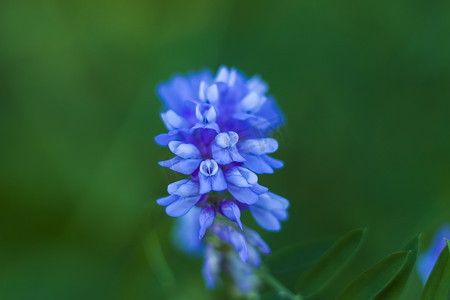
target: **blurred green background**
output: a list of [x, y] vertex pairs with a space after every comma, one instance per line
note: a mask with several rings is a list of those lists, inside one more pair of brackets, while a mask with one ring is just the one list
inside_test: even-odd
[[[169, 237], [173, 221], [154, 200], [166, 195], [166, 186], [174, 177], [156, 163], [169, 157], [169, 151], [156, 145], [152, 138], [165, 130], [159, 116], [162, 106], [155, 94], [155, 85], [173, 74], [208, 67], [215, 71], [222, 64], [236, 67], [249, 75], [258, 73], [268, 82], [287, 119], [287, 127], [276, 134], [281, 146], [275, 156], [285, 161], [286, 167], [272, 175], [261, 176], [260, 182], [291, 201], [290, 217], [279, 234], [264, 232], [245, 214], [244, 219], [260, 232], [274, 250], [292, 243], [339, 235], [358, 227], [370, 227], [369, 236], [355, 264], [344, 271], [351, 278], [377, 260], [396, 250], [417, 233], [424, 232], [425, 247], [436, 227], [450, 218], [450, 3], [443, 0], [328, 1], [324, 0], [282, 1], [156, 1], [148, 0], [112, 1], [33, 1], [1, 0], [0, 5], [0, 139], [0, 299], [228, 299], [224, 291], [206, 291], [200, 272], [201, 259], [188, 259], [174, 248]], [[414, 273], [404, 299], [417, 299], [421, 284]], [[339, 287], [330, 287], [323, 299], [331, 299]]]

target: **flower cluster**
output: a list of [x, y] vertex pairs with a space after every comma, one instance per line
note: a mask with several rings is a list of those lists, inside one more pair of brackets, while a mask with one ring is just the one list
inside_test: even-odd
[[[271, 192], [265, 187], [259, 184], [257, 174], [273, 173], [275, 169], [283, 167], [283, 162], [268, 156], [279, 148], [276, 139], [267, 136], [283, 123], [283, 118], [273, 98], [266, 95], [267, 85], [257, 76], [248, 79], [237, 70], [221, 67], [215, 77], [208, 71], [193, 73], [186, 76], [176, 75], [170, 81], [158, 85], [158, 94], [167, 110], [160, 115], [169, 132], [156, 136], [155, 141], [162, 146], [168, 146], [174, 157], [158, 164], [190, 177], [169, 184], [167, 189], [169, 196], [158, 199], [157, 203], [166, 207], [166, 213], [173, 217], [182, 217], [196, 207], [199, 222], [198, 237], [206, 246], [204, 274], [208, 286], [212, 286], [222, 261], [226, 259], [229, 265], [236, 265], [235, 256], [225, 255], [220, 249], [220, 243], [231, 245], [242, 262], [257, 266], [259, 259], [256, 249], [262, 253], [270, 252], [268, 247], [255, 232], [244, 226], [241, 221], [241, 211], [249, 210], [258, 224], [267, 230], [276, 231], [281, 229], [280, 221], [287, 219], [288, 200]], [[205, 235], [216, 236], [221, 242], [207, 242]]]

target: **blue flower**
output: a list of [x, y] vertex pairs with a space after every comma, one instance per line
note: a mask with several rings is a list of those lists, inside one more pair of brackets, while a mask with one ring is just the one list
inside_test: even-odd
[[158, 85], [158, 94], [167, 110], [160, 115], [168, 131], [154, 138], [158, 144], [168, 147], [175, 156], [168, 160], [159, 162], [160, 165], [190, 177], [169, 185], [168, 192], [170, 196], [158, 199], [157, 203], [166, 207], [167, 214], [173, 217], [178, 217], [187, 213], [191, 208], [196, 206], [202, 209], [199, 216], [200, 228], [199, 237], [203, 238], [208, 228], [212, 225], [217, 214], [221, 214], [243, 228], [240, 220], [241, 210], [250, 209], [254, 217], [261, 226], [269, 230], [280, 230], [280, 222], [287, 218], [286, 210], [289, 204], [287, 200], [269, 192], [267, 188], [258, 184], [258, 174], [273, 173], [274, 169], [284, 167], [282, 162], [269, 156], [278, 149], [278, 143], [274, 138], [266, 137], [283, 123], [283, 118], [272, 97], [266, 95], [268, 88], [266, 83], [256, 76], [249, 79], [235, 69], [221, 67], [214, 78], [209, 70], [190, 74], [186, 76], [176, 75], [169, 81]]
[[261, 264], [260, 254], [270, 254], [270, 249], [257, 233], [242, 224], [241, 217], [242, 211], [249, 210], [258, 224], [265, 229], [273, 231], [280, 230], [281, 226], [280, 222], [287, 219], [288, 200], [269, 191], [267, 187], [261, 186], [258, 182], [258, 174], [271, 173], [284, 166], [283, 162], [269, 156], [278, 149], [278, 142], [269, 135], [285, 122], [273, 98], [267, 94], [268, 85], [257, 76], [246, 78], [241, 72], [221, 66], [215, 77], [207, 70], [188, 74], [187, 76], [175, 75], [168, 81], [158, 85], [157, 92], [164, 105], [165, 111], [160, 115], [167, 131], [155, 137], [156, 143], [162, 146], [168, 146], [174, 157], [158, 164], [189, 177], [167, 185], [168, 196], [156, 200], [158, 204], [166, 207], [166, 212], [169, 216], [181, 218], [176, 226], [175, 235], [177, 244], [190, 252], [198, 253], [204, 251], [205, 258], [202, 272], [208, 287], [212, 287], [219, 282], [221, 272], [227, 272], [240, 292], [248, 292], [256, 289], [260, 284], [253, 270]]
[[445, 239], [450, 239], [450, 224], [445, 224], [439, 228], [432, 241], [430, 248], [419, 257], [417, 267], [418, 273], [423, 283], [425, 284], [441, 252], [446, 245]]
[[[216, 242], [216, 245], [208, 244], [206, 247], [203, 269], [203, 275], [208, 288], [213, 288], [220, 280], [220, 273], [224, 271], [228, 272], [233, 280], [236, 286], [241, 292], [245, 293], [255, 289], [259, 286], [259, 282], [254, 272], [255, 268], [260, 267], [261, 263], [260, 253], [265, 254], [270, 254], [270, 248], [261, 238], [256, 232], [244, 226], [241, 231], [231, 224], [224, 222], [216, 222], [212, 227], [213, 234], [220, 238], [220, 242]], [[231, 244], [235, 251], [223, 251], [222, 243]]]
[[289, 204], [288, 200], [271, 192], [268, 192], [263, 194], [259, 195], [258, 201], [254, 205], [250, 206], [250, 210], [254, 218], [260, 226], [267, 230], [273, 231], [277, 231], [281, 229], [281, 225], [279, 221], [283, 221], [287, 219], [288, 216], [287, 211]]

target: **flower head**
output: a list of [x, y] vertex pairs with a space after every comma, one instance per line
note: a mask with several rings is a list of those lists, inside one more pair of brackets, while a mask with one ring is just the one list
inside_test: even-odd
[[[258, 183], [258, 174], [273, 173], [275, 169], [283, 167], [283, 162], [268, 156], [278, 150], [278, 141], [268, 136], [283, 123], [283, 117], [273, 98], [265, 93], [268, 89], [267, 84], [258, 77], [247, 78], [237, 70], [221, 67], [215, 77], [207, 70], [185, 76], [177, 75], [170, 80], [158, 86], [158, 94], [166, 109], [160, 116], [168, 131], [155, 137], [155, 141], [162, 146], [168, 146], [174, 157], [168, 160], [159, 162], [160, 165], [189, 177], [170, 184], [167, 189], [169, 196], [158, 199], [157, 203], [166, 207], [166, 213], [173, 217], [182, 217], [194, 209], [196, 214], [188, 214], [198, 218], [197, 237], [206, 244], [204, 274], [208, 286], [214, 281], [223, 260], [230, 260], [229, 265], [236, 265], [228, 254], [220, 252], [220, 248], [210, 243], [206, 236], [214, 236], [224, 243], [232, 246], [235, 251], [233, 259], [238, 257], [243, 264], [247, 262], [254, 266], [258, 265], [259, 253], [267, 254], [270, 250], [258, 234], [244, 226], [241, 221], [241, 211], [249, 209], [259, 225], [268, 230], [277, 230], [281, 228], [280, 221], [287, 219], [288, 200], [272, 193], [268, 189]], [[180, 230], [189, 230], [180, 226]], [[250, 270], [241, 265], [241, 269]]]

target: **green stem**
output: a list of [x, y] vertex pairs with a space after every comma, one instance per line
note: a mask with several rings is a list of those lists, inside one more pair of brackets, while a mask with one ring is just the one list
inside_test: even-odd
[[287, 288], [266, 270], [265, 269], [261, 269], [258, 273], [259, 277], [263, 280], [276, 291], [278, 292], [279, 296], [280, 296], [285, 299], [296, 300], [303, 300], [302, 296], [299, 294], [296, 295]]

